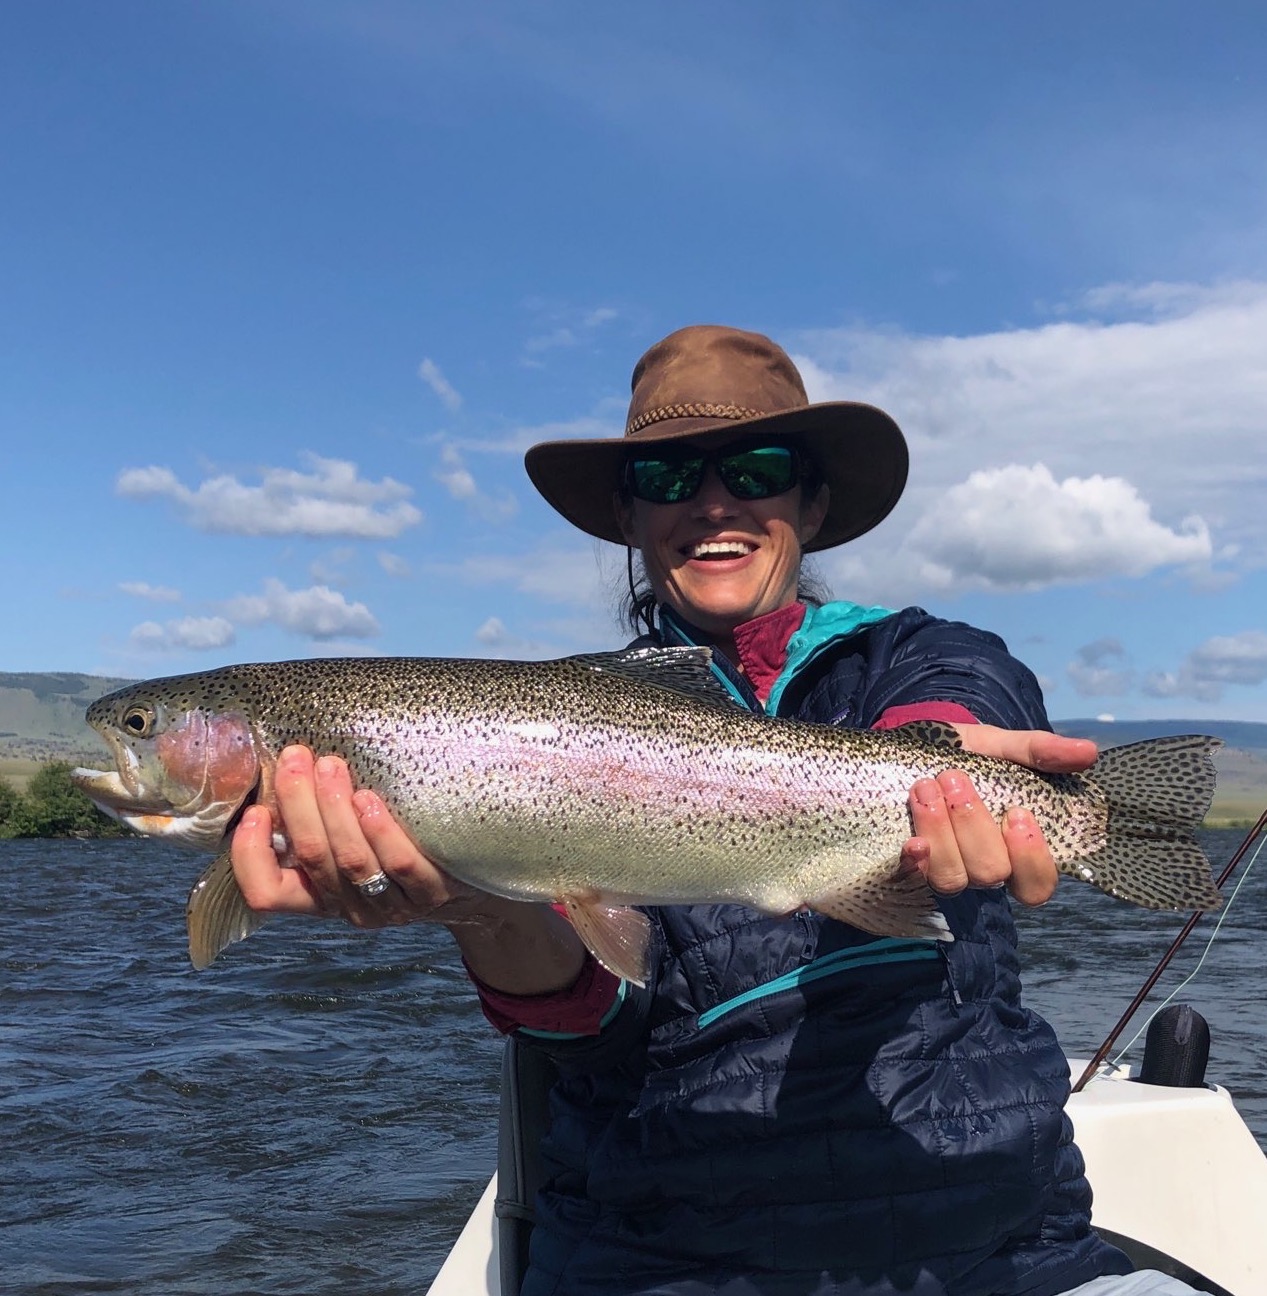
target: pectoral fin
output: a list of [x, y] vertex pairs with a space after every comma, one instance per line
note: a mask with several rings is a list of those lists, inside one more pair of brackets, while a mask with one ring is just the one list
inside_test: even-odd
[[935, 939], [950, 942], [954, 939], [925, 879], [918, 871], [906, 872], [902, 870], [898, 859], [894, 858], [866, 875], [829, 888], [821, 894], [806, 899], [809, 907], [861, 930], [880, 936]]
[[201, 970], [210, 964], [225, 947], [250, 935], [263, 924], [267, 916], [252, 910], [248, 907], [233, 874], [229, 850], [219, 854], [194, 885], [188, 899], [186, 912], [190, 959], [195, 968]]
[[571, 923], [583, 942], [599, 963], [615, 974], [639, 986], [646, 985], [650, 926], [647, 916], [637, 910], [627, 907], [604, 905], [586, 897], [565, 896], [560, 900], [565, 906]]

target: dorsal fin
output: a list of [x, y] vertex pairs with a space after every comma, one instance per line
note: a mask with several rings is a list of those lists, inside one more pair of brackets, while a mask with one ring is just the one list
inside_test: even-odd
[[706, 646], [645, 646], [624, 649], [616, 652], [581, 654], [565, 659], [588, 669], [621, 676], [677, 692], [704, 703], [734, 709], [738, 704], [711, 668], [713, 650]]
[[918, 720], [895, 727], [889, 731], [893, 736], [905, 737], [924, 744], [963, 750], [962, 740], [956, 729], [948, 723], [934, 720]]

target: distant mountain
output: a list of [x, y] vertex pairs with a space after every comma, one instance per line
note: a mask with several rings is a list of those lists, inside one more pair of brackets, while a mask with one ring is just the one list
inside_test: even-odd
[[1053, 722], [1056, 732], [1070, 736], [1090, 738], [1101, 746], [1115, 746], [1172, 734], [1206, 734], [1223, 739], [1228, 747], [1263, 753], [1267, 752], [1267, 723], [1205, 720], [1123, 720], [1072, 719]]
[[1071, 736], [1090, 738], [1103, 748], [1174, 734], [1205, 734], [1223, 739], [1225, 746], [1214, 754], [1214, 762], [1219, 775], [1214, 804], [1206, 823], [1211, 825], [1253, 822], [1267, 804], [1267, 724], [1252, 722], [1171, 719], [1143, 721], [1130, 720], [1109, 722], [1091, 719], [1075, 719], [1055, 722], [1056, 732]]
[[90, 702], [130, 681], [72, 673], [0, 673], [0, 755], [40, 760], [73, 759], [79, 755], [99, 752], [102, 746], [94, 731], [87, 726], [83, 715]]

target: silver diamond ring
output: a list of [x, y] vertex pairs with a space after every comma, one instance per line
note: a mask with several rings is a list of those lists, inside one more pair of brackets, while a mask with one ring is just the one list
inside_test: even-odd
[[391, 879], [381, 870], [365, 880], [354, 882], [353, 884], [361, 895], [370, 898], [379, 896], [388, 889], [391, 884]]

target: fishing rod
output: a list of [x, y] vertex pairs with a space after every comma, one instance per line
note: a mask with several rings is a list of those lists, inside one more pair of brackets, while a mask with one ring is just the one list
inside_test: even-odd
[[[1072, 1090], [1075, 1094], [1081, 1090], [1103, 1062], [1117, 1040], [1178, 951], [1204, 915], [1204, 910], [1192, 914], [1180, 932], [1144, 983], [1121, 1018], [1099, 1048]], [[1239, 846], [1217, 880], [1217, 886], [1222, 889], [1250, 847], [1267, 826], [1267, 808], [1261, 815]]]

